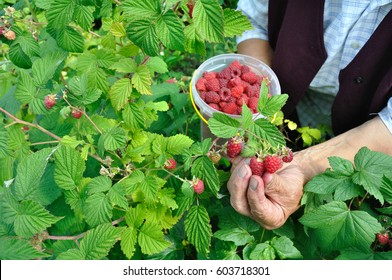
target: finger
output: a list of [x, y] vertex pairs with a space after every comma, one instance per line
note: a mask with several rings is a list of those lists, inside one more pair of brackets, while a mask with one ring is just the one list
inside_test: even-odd
[[243, 161], [233, 170], [233, 171], [227, 185], [228, 190], [230, 193], [230, 201], [233, 208], [238, 212], [243, 215], [250, 216], [250, 211], [247, 199], [247, 191], [248, 187], [249, 179], [251, 175], [251, 171], [248, 165]]
[[283, 225], [285, 220], [284, 215], [281, 208], [277, 204], [270, 200], [266, 193], [265, 185], [263, 179], [258, 176], [251, 176], [249, 183], [249, 188], [247, 194], [248, 202], [250, 210], [251, 216], [262, 225], [265, 229], [273, 229]]

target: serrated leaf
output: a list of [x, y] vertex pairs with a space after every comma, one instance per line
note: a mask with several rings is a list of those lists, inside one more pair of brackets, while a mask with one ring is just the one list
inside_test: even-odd
[[194, 176], [201, 179], [211, 192], [216, 196], [219, 190], [219, 177], [216, 170], [214, 165], [208, 156], [201, 156], [194, 161], [191, 171], [193, 176]]
[[145, 95], [150, 95], [152, 94], [151, 85], [152, 82], [150, 72], [147, 66], [145, 65], [139, 65], [136, 70], [132, 77], [132, 84], [140, 94]]
[[240, 123], [239, 121], [221, 113], [214, 113], [212, 117], [208, 121], [208, 126], [211, 131], [215, 136], [225, 138], [229, 138], [237, 134], [240, 127]]
[[89, 80], [89, 76], [87, 74], [83, 74], [80, 76], [74, 76], [69, 82], [69, 91], [70, 91], [67, 95], [71, 103], [75, 106], [83, 107], [84, 106], [93, 103], [99, 99], [102, 93], [102, 91], [98, 89], [94, 81]]
[[126, 30], [127, 36], [132, 42], [143, 50], [147, 55], [152, 56], [157, 56], [159, 53], [159, 40], [157, 34], [156, 25], [149, 20], [145, 19], [140, 19], [133, 21], [127, 26]]
[[76, 2], [73, 0], [54, 0], [50, 6], [50, 8], [46, 13], [46, 17], [50, 26], [52, 27], [61, 29], [68, 25], [71, 21], [76, 7]]
[[115, 184], [109, 191], [108, 193], [109, 199], [112, 205], [116, 205], [124, 209], [128, 209], [128, 201], [126, 197], [125, 198], [126, 193], [125, 188], [120, 184]]
[[384, 174], [391, 174], [392, 158], [391, 156], [378, 152], [372, 151], [366, 147], [362, 147], [354, 157], [354, 162], [356, 167], [357, 173], [354, 174], [352, 178], [354, 182], [361, 185], [373, 196], [380, 201], [382, 205], [384, 203], [384, 199], [379, 189], [382, 183], [382, 179]]
[[139, 187], [140, 189], [143, 193], [147, 202], [152, 202], [157, 201], [157, 195], [158, 191], [166, 182], [166, 181], [158, 177], [154, 176], [147, 176], [143, 182], [141, 182]]
[[303, 215], [299, 220], [302, 224], [315, 229], [318, 239], [321, 248], [327, 249], [341, 249], [353, 247], [358, 248], [368, 248], [374, 240], [375, 234], [380, 231], [382, 227], [375, 218], [363, 211], [354, 210], [354, 211], [349, 210], [344, 202], [332, 201], [313, 210]]
[[124, 148], [126, 144], [126, 134], [124, 129], [117, 127], [115, 127], [103, 133], [98, 142], [103, 144], [104, 149], [114, 151], [114, 150]]
[[15, 197], [19, 200], [32, 199], [37, 191], [42, 177], [44, 173], [49, 160], [49, 156], [54, 150], [47, 148], [31, 155], [26, 158], [18, 165], [17, 170], [15, 181], [14, 189]]
[[16, 216], [19, 211], [20, 207], [20, 205], [16, 199], [12, 194], [10, 189], [9, 188], [5, 188], [2, 194], [2, 196], [0, 196], [0, 205], [1, 209], [0, 216], [1, 217], [3, 222], [9, 225], [13, 224]]
[[185, 221], [185, 229], [189, 242], [195, 246], [197, 252], [206, 254], [209, 252], [210, 248], [212, 233], [209, 216], [207, 210], [202, 206], [192, 206], [187, 214]]
[[74, 189], [78, 186], [82, 179], [85, 168], [85, 163], [78, 152], [73, 149], [69, 147], [61, 147], [55, 154], [55, 180], [58, 186], [66, 190], [70, 190]]
[[392, 179], [390, 179], [385, 176], [384, 175], [382, 182], [382, 184], [380, 188], [381, 193], [382, 193], [385, 200], [386, 201], [391, 204], [392, 204]]
[[145, 128], [145, 120], [144, 113], [141, 108], [137, 104], [131, 103], [129, 103], [122, 112], [123, 116], [123, 119], [127, 126], [134, 130], [142, 128]]
[[225, 37], [233, 37], [236, 35], [240, 35], [245, 31], [253, 29], [253, 27], [250, 22], [248, 18], [239, 11], [231, 9], [224, 9], [224, 33]]
[[275, 260], [276, 256], [275, 250], [270, 244], [266, 243], [260, 243], [256, 245], [250, 253], [249, 256], [251, 260]]
[[7, 237], [0, 237], [0, 260], [31, 260], [49, 256], [41, 252], [32, 246], [28, 240], [18, 239]]
[[94, 23], [94, 16], [93, 14], [95, 10], [95, 7], [91, 5], [81, 5], [77, 3], [74, 14], [73, 15], [73, 20], [86, 31], [88, 31], [92, 26], [93, 21]]
[[156, 27], [158, 38], [162, 41], [163, 45], [170, 49], [182, 51], [184, 50], [184, 38], [183, 25], [176, 14], [175, 14], [173, 10], [169, 10], [157, 19], [156, 23]]
[[2, 159], [8, 156], [9, 152], [8, 151], [9, 141], [9, 137], [6, 129], [3, 123], [0, 123], [0, 159]]
[[272, 116], [282, 108], [286, 102], [288, 98], [288, 94], [282, 94], [278, 95], [274, 95], [270, 97], [267, 98], [265, 103], [264, 105], [261, 101], [262, 99], [259, 100], [258, 107], [258, 111], [264, 116], [268, 116], [266, 117]]
[[224, 20], [223, 11], [220, 5], [214, 0], [200, 0], [195, 2], [193, 13], [193, 18], [197, 31], [206, 41], [218, 43], [223, 42], [224, 36]]
[[123, 230], [123, 228], [114, 227], [110, 224], [102, 224], [93, 229], [88, 231], [86, 235], [80, 243], [80, 251], [86, 260], [99, 260], [105, 257], [109, 252], [109, 251], [114, 245], [120, 237]]
[[125, 37], [126, 35], [126, 30], [124, 26], [123, 22], [113, 22], [110, 28], [110, 31], [113, 36], [118, 37]]
[[334, 156], [328, 158], [329, 162], [330, 165], [333, 171], [336, 172], [341, 175], [349, 176], [353, 175], [354, 171], [354, 167], [351, 161], [338, 157]]
[[121, 241], [120, 245], [123, 252], [129, 259], [132, 258], [133, 255], [135, 251], [135, 248], [137, 240], [137, 229], [136, 229], [132, 227], [127, 227], [122, 233], [121, 237]]
[[34, 96], [36, 93], [36, 88], [34, 85], [33, 80], [29, 74], [26, 71], [22, 70], [19, 73], [19, 77], [15, 93], [15, 98], [21, 102], [23, 103], [27, 103], [31, 102], [34, 98]]
[[147, 62], [146, 64], [151, 73], [153, 74], [154, 72], [159, 73], [164, 73], [168, 72], [168, 67], [166, 63], [162, 58], [158, 57], [151, 57]]
[[161, 5], [159, 0], [141, 1], [139, 1], [127, 0], [122, 3], [122, 8], [124, 9], [124, 13], [125, 17], [132, 19], [137, 18], [146, 18], [157, 17], [159, 16], [161, 12], [160, 5]]
[[80, 145], [82, 145], [86, 143], [82, 140], [78, 140], [77, 141], [76, 136], [71, 136], [65, 135], [67, 136], [62, 137], [60, 141], [61, 144], [65, 146], [68, 146], [75, 149], [77, 147]]
[[242, 107], [242, 114], [241, 112], [242, 119], [241, 121], [242, 125], [242, 129], [246, 130], [247, 129], [253, 124], [253, 115], [251, 111], [248, 106], [244, 103]]
[[127, 78], [122, 78], [124, 79], [117, 80], [112, 86], [109, 93], [111, 102], [114, 108], [118, 111], [124, 107], [128, 102], [128, 100], [131, 95], [132, 91], [132, 87], [131, 80]]
[[138, 239], [139, 244], [141, 248], [142, 253], [150, 255], [158, 253], [164, 250], [169, 247], [171, 243], [165, 240], [163, 235], [162, 228], [158, 225], [150, 222], [146, 222], [140, 229]]
[[110, 222], [112, 215], [112, 207], [108, 196], [102, 193], [95, 193], [87, 198], [85, 202], [83, 210], [85, 215], [86, 222], [92, 227], [96, 226], [103, 223]]
[[252, 242], [255, 240], [254, 236], [253, 236], [243, 229], [239, 228], [226, 228], [218, 230], [214, 233], [214, 237], [224, 241], [229, 241], [233, 242], [237, 246], [242, 246]]
[[[259, 141], [259, 139], [259, 138], [263, 139], [267, 140], [272, 145], [275, 147], [279, 147], [286, 146], [286, 142], [282, 134], [278, 129], [278, 128], [265, 119], [261, 118], [257, 119], [249, 129], [249, 130], [254, 134], [249, 136], [251, 140]], [[259, 137], [258, 138], [253, 135], [255, 135]]]
[[178, 155], [182, 154], [183, 150], [188, 149], [190, 148], [193, 143], [193, 140], [189, 137], [185, 135], [180, 134], [176, 134], [178, 135], [171, 136], [167, 138], [167, 144], [166, 149], [167, 147], [167, 152], [173, 155]]
[[84, 51], [84, 39], [83, 35], [73, 28], [69, 26], [64, 27], [66, 28], [61, 29], [51, 30], [50, 33], [56, 40], [59, 46], [60, 47], [65, 50], [70, 52], [81, 53]]
[[277, 254], [281, 260], [286, 259], [299, 259], [303, 258], [299, 250], [295, 247], [293, 242], [287, 237], [286, 236], [283, 236], [279, 237], [274, 237], [271, 241], [271, 246], [273, 246]]
[[195, 24], [191, 24], [185, 27], [184, 31], [185, 37], [185, 49], [190, 53], [196, 53], [201, 55], [202, 56], [206, 56], [206, 47], [205, 43], [201, 37], [199, 35], [196, 30]]
[[47, 228], [61, 219], [50, 214], [45, 208], [35, 201], [26, 200], [21, 202], [19, 206], [17, 215], [16, 215], [14, 224], [15, 232], [18, 236], [26, 237], [30, 237], [39, 232]]
[[[110, 68], [116, 70], [117, 72], [124, 73], [132, 73], [136, 71], [137, 67], [137, 66], [136, 62], [132, 59], [127, 58], [123, 58], [117, 62], [113, 64], [112, 64]], [[152, 58], [149, 60], [150, 61]]]
[[48, 81], [48, 80], [52, 79], [59, 65], [63, 62], [66, 57], [65, 53], [59, 52], [54, 52], [56, 53], [51, 53], [42, 58], [39, 58], [35, 60], [32, 66], [32, 71], [33, 79], [35, 86], [41, 86], [45, 85]]

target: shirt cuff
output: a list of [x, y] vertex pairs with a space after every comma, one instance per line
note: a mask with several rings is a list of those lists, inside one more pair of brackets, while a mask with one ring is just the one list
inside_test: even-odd
[[379, 116], [390, 132], [392, 135], [392, 98], [390, 98], [387, 105], [384, 109], [379, 112]]

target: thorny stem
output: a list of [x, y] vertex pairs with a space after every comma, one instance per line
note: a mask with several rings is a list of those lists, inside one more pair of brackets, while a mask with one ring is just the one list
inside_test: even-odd
[[32, 127], [33, 127], [39, 130], [57, 140], [60, 141], [61, 139], [60, 137], [47, 130], [41, 126], [37, 124], [35, 124], [21, 120], [16, 117], [1, 107], [0, 108], [0, 112], [2, 112], [6, 115], [13, 119], [15, 123], [17, 123]]

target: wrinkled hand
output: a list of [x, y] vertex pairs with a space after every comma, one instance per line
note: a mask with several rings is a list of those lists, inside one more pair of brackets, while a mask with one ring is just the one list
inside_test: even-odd
[[274, 174], [266, 173], [261, 177], [252, 174], [249, 166], [244, 159], [238, 158], [233, 163], [232, 174], [227, 186], [231, 196], [230, 200], [231, 204], [236, 211], [255, 220], [266, 229], [274, 229], [283, 225], [291, 214], [295, 212], [299, 207], [299, 203], [303, 193], [303, 188], [305, 181], [305, 177], [300, 167], [294, 160], [289, 164], [287, 164]]

